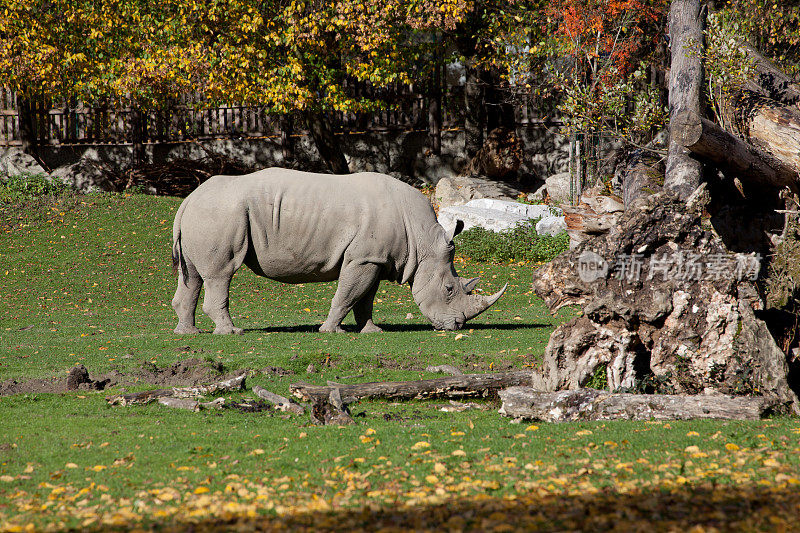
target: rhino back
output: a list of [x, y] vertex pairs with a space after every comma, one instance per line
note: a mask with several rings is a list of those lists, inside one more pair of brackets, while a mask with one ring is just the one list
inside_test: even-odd
[[207, 181], [188, 197], [181, 224], [185, 243], [187, 230], [193, 234], [194, 248], [200, 253], [220, 254], [225, 246], [233, 246], [232, 256], [242, 252], [241, 247], [247, 246], [245, 263], [258, 274], [285, 282], [329, 281], [337, 278], [343, 261], [362, 261], [385, 265], [387, 278], [395, 277], [409, 259], [409, 240], [407, 227], [427, 218], [436, 221], [431, 206], [417, 190], [395, 179], [381, 174], [365, 173], [340, 176], [273, 168], [242, 176], [217, 176]]

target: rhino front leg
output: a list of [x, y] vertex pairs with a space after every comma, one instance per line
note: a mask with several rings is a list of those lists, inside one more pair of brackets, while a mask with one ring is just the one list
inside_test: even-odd
[[203, 305], [203, 311], [215, 322], [215, 326], [214, 334], [243, 334], [243, 329], [234, 327], [229, 312], [229, 289], [231, 278], [229, 277], [205, 279], [205, 293]]
[[384, 331], [374, 323], [372, 318], [373, 312], [373, 307], [374, 299], [378, 290], [380, 282], [378, 280], [365, 296], [364, 296], [352, 307], [358, 330], [362, 333], [375, 333]]
[[320, 332], [343, 332], [341, 322], [354, 306], [374, 289], [376, 290], [379, 282], [380, 266], [373, 264], [351, 264], [342, 268], [340, 273], [338, 287], [331, 304], [330, 310], [327, 318], [320, 328]]

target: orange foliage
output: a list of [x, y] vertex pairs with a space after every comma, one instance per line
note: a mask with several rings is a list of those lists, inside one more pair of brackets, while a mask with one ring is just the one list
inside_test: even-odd
[[559, 33], [571, 43], [572, 51], [578, 58], [595, 59], [602, 57], [609, 59], [616, 71], [616, 76], [625, 77], [639, 58], [639, 53], [648, 44], [653, 44], [662, 34], [657, 28], [658, 22], [663, 19], [668, 5], [667, 0], [557, 0], [552, 6], [548, 14], [552, 20], [556, 22]]

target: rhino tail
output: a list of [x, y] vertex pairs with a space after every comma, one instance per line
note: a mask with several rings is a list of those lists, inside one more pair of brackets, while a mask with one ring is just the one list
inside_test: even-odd
[[184, 281], [188, 276], [188, 270], [182, 249], [181, 240], [181, 219], [186, 204], [185, 200], [179, 208], [176, 214], [173, 230], [172, 265], [173, 275], [177, 275], [178, 271], [180, 267]]

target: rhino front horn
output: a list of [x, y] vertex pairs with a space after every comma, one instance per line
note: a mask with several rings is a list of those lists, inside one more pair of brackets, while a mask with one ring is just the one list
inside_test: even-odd
[[506, 283], [502, 289], [493, 295], [489, 296], [477, 295], [469, 295], [468, 306], [467, 310], [464, 312], [467, 320], [474, 318], [489, 308], [502, 296], [506, 289], [508, 284]]

